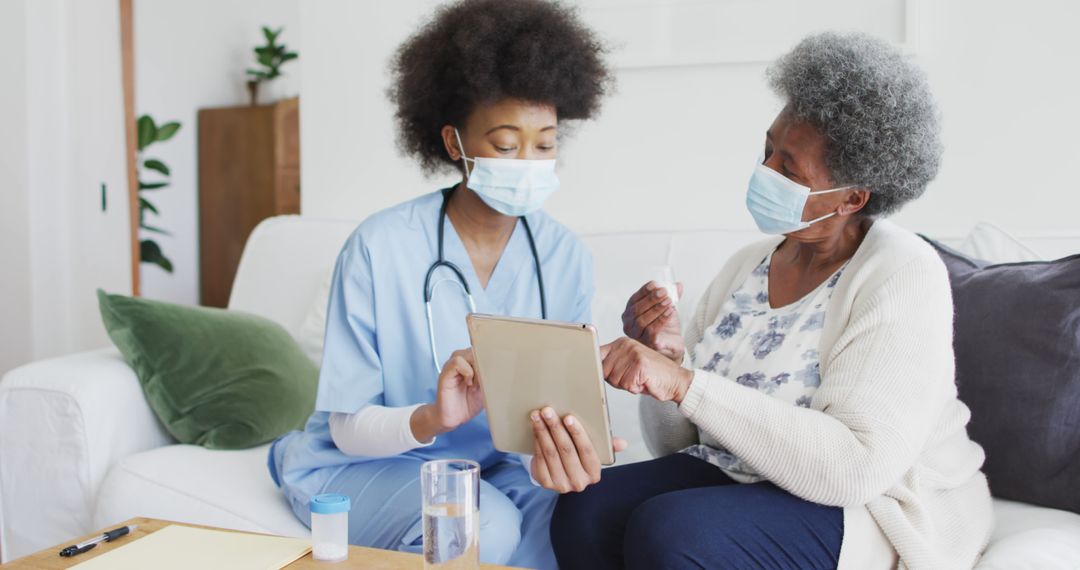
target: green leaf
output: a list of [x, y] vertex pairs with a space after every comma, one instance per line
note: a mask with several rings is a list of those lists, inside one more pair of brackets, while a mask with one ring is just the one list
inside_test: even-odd
[[174, 136], [181, 126], [179, 122], [173, 121], [160, 126], [157, 131], [156, 136], [156, 142], [163, 142], [168, 140]]
[[164, 163], [159, 160], [155, 159], [149, 159], [144, 162], [144, 167], [151, 170], [154, 170], [166, 176], [170, 176], [170, 170]]
[[159, 245], [152, 240], [148, 239], [140, 240], [140, 259], [145, 262], [154, 262], [157, 258], [161, 256], [162, 252]]
[[298, 58], [298, 53], [296, 52], [286, 52], [282, 57], [282, 63]]
[[158, 265], [164, 270], [169, 273], [173, 273], [173, 267], [172, 263], [163, 253], [159, 245], [152, 240], [147, 239], [140, 242], [140, 258], [142, 262], [154, 264]]
[[274, 31], [272, 31], [268, 26], [263, 26], [262, 31], [268, 43], [273, 43], [275, 39], [276, 35]]
[[157, 133], [157, 129], [152, 118], [147, 115], [142, 115], [137, 122], [137, 134], [138, 150], [141, 151], [156, 140]]
[[160, 182], [150, 183], [139, 181], [139, 190], [154, 190], [163, 188], [168, 186], [168, 182]]
[[146, 199], [142, 197], [139, 197], [140, 210], [148, 210], [154, 214], [159, 215], [158, 211], [154, 205]]
[[259, 54], [257, 61], [261, 64], [267, 66], [271, 66], [273, 61], [273, 55], [267, 52], [263, 52], [265, 53]]
[[163, 229], [145, 224], [140, 224], [140, 228], [147, 231], [164, 235], [168, 236], [172, 234], [169, 232]]

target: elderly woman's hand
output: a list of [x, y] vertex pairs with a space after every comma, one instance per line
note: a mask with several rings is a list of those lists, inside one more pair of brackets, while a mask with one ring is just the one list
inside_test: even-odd
[[[624, 334], [642, 343], [677, 363], [681, 363], [685, 352], [685, 347], [678, 315], [674, 301], [667, 293], [667, 289], [655, 281], [650, 281], [633, 294], [628, 301], [622, 317]], [[678, 295], [681, 297], [683, 290], [682, 284], [677, 282]]]
[[[571, 415], [560, 418], [550, 406], [536, 411], [530, 413], [534, 435], [534, 455], [531, 468], [532, 477], [543, 487], [560, 493], [579, 492], [600, 480], [601, 464], [592, 442], [579, 421]], [[613, 447], [616, 452], [626, 449], [627, 443], [623, 438], [614, 438]]]
[[623, 337], [609, 344], [600, 347], [603, 360], [603, 371], [605, 379], [613, 386], [635, 394], [646, 393], [660, 401], [673, 401], [680, 403], [688, 390], [693, 379], [693, 372], [682, 367], [663, 355], [633, 339]]

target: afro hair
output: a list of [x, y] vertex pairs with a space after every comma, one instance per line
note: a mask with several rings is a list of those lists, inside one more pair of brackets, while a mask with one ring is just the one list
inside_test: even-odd
[[598, 112], [603, 95], [611, 88], [612, 77], [603, 59], [606, 49], [593, 32], [582, 23], [572, 9], [546, 0], [463, 0], [439, 8], [431, 21], [425, 24], [400, 47], [390, 65], [392, 83], [387, 95], [395, 106], [400, 149], [417, 159], [426, 173], [457, 166], [446, 154], [440, 129], [445, 125], [461, 126], [476, 105], [512, 98], [553, 107], [560, 120], [590, 119]]

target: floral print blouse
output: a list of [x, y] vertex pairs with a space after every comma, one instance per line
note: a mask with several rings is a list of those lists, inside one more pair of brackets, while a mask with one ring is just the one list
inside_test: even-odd
[[[772, 254], [769, 254], [751, 273], [718, 313], [718, 320], [706, 329], [702, 340], [693, 350], [693, 365], [695, 369], [703, 369], [796, 406], [809, 407], [820, 382], [818, 346], [826, 314], [827, 304], [846, 264], [814, 290], [799, 300], [779, 308], [769, 307], [768, 278]], [[735, 480], [745, 484], [764, 480], [756, 471], [703, 431], [699, 430], [700, 444], [685, 448], [683, 452], [714, 464]]]

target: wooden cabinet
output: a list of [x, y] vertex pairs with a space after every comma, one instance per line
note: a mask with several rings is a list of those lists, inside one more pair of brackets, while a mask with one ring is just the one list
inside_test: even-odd
[[286, 214], [300, 214], [300, 154], [298, 97], [271, 105], [207, 109], [200, 110], [198, 119], [199, 165], [200, 303], [207, 306], [226, 307], [241, 254], [250, 233], [265, 218]]

